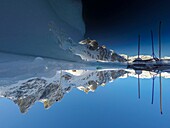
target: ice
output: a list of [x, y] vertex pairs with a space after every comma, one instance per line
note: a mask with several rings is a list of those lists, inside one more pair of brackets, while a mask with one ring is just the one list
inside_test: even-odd
[[80, 62], [66, 61], [54, 59], [44, 58], [40, 57], [26, 56], [16, 55], [10, 54], [0, 53], [0, 86], [8, 85], [16, 83], [21, 80], [23, 80], [33, 78], [49, 78], [53, 77], [56, 73], [57, 71], [64, 70], [95, 70], [99, 67], [101, 67], [101, 69], [99, 70], [109, 69], [111, 70], [116, 68], [119, 69], [123, 69], [127, 67], [127, 66], [128, 65], [124, 64], [109, 62], [105, 63], [101, 62]]
[[70, 37], [77, 43], [83, 38], [85, 31], [84, 23], [82, 17], [82, 9], [81, 0], [19, 0], [15, 1], [11, 0], [1, 0], [0, 5], [0, 44], [0, 52], [15, 53], [27, 55], [46, 57], [58, 59], [71, 60], [79, 60], [80, 58], [73, 55], [71, 53], [65, 54], [65, 51], [60, 48], [58, 44], [49, 30], [48, 24], [53, 21], [58, 27], [63, 29], [66, 33]]

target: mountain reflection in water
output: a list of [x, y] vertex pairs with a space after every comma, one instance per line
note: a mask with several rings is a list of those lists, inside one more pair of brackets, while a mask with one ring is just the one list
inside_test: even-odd
[[43, 103], [45, 108], [49, 108], [50, 107], [56, 102], [58, 102], [62, 100], [65, 94], [70, 92], [73, 88], [77, 88], [77, 89], [86, 93], [90, 92], [94, 92], [99, 86], [104, 86], [110, 82], [111, 82], [119, 78], [125, 79], [126, 78], [130, 77], [134, 77], [138, 78], [138, 96], [140, 99], [140, 78], [151, 78], [153, 79], [152, 88], [152, 105], [154, 101], [154, 83], [155, 77], [160, 77], [160, 110], [162, 114], [162, 90], [161, 77], [168, 78], [170, 78], [170, 74], [165, 72], [160, 74], [154, 72], [142, 71], [141, 74], [137, 74], [134, 70], [125, 70], [127, 69], [121, 70], [116, 69], [114, 70], [59, 70], [57, 71], [55, 76], [50, 78], [37, 78], [39, 77], [32, 78], [25, 80], [21, 80], [14, 84], [5, 86], [0, 86], [0, 97], [8, 98], [9, 99], [19, 106], [21, 113], [23, 113], [27, 112], [30, 107], [36, 102], [41, 102]]

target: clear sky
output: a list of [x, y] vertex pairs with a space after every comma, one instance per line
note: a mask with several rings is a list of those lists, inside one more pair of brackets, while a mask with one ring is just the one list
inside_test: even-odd
[[136, 51], [138, 34], [141, 33], [141, 38], [142, 52], [145, 54], [150, 53], [149, 48], [151, 43], [150, 34], [151, 28], [154, 33], [155, 49], [157, 50], [158, 27], [160, 21], [162, 21], [162, 35], [163, 55], [170, 55], [167, 45], [169, 44], [170, 38], [169, 40], [170, 20], [170, 13], [169, 9], [170, 1], [168, 0], [111, 0], [106, 1], [90, 0], [83, 0], [84, 10], [84, 18], [86, 25], [86, 37], [91, 37], [89, 38], [95, 39], [109, 47], [121, 53], [125, 53], [127, 54], [134, 55]]

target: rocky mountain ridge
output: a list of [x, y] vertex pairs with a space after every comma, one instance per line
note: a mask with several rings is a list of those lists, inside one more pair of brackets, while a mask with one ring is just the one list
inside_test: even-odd
[[21, 113], [23, 113], [27, 112], [30, 107], [36, 102], [41, 102], [43, 103], [45, 108], [49, 108], [52, 104], [61, 100], [67, 92], [69, 92], [72, 88], [76, 88], [83, 91], [87, 93], [90, 91], [94, 91], [96, 90], [98, 86], [103, 85], [116, 79], [128, 72], [123, 70], [103, 71], [87, 71], [83, 70], [81, 71], [71, 70], [67, 70], [65, 71], [58, 71], [54, 77], [49, 79], [45, 78], [32, 78], [25, 80], [20, 81], [16, 84], [11, 85], [7, 86], [1, 86], [0, 89], [0, 97], [8, 98], [9, 99], [19, 106]]

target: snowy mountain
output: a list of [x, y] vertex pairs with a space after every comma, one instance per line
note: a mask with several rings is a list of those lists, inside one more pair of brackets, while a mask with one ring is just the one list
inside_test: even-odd
[[126, 60], [114, 52], [108, 49], [103, 46], [97, 46], [97, 47], [93, 45], [94, 41], [86, 40], [82, 41], [84, 38], [85, 31], [85, 27], [82, 15], [82, 4], [81, 0], [28, 0], [18, 0], [16, 5], [15, 1], [7, 0], [1, 0], [0, 9], [0, 36], [1, 34], [0, 43], [0, 53], [8, 53], [29, 56], [57, 59], [71, 61], [79, 61], [83, 60], [92, 61], [116, 61], [123, 62]]
[[102, 46], [95, 40], [86, 39], [79, 42], [79, 44], [76, 42], [63, 31], [57, 28], [55, 23], [51, 22], [49, 25], [49, 29], [52, 33], [56, 41], [59, 41], [60, 43], [59, 45], [62, 49], [80, 57], [83, 61], [90, 61], [97, 62], [95, 61], [106, 62], [126, 62], [127, 60], [122, 56], [121, 56], [113, 51], [114, 50], [107, 49], [104, 45]]
[[[0, 9], [0, 35], [1, 33], [0, 44], [0, 97], [8, 98], [18, 105], [22, 113], [27, 112], [30, 107], [36, 102], [42, 102], [45, 108], [48, 108], [56, 102], [60, 101], [66, 93], [70, 92], [73, 87], [86, 93], [95, 91], [99, 86], [103, 86], [112, 81], [118, 78], [138, 77], [138, 74], [133, 70], [126, 69], [128, 62], [132, 62], [138, 57], [136, 56], [129, 57], [126, 55], [121, 55], [112, 50], [109, 49], [95, 40], [87, 39], [84, 40], [85, 27], [82, 16], [82, 9], [81, 0], [18, 0], [17, 2], [9, 0], [1, 0]], [[140, 78], [150, 78], [154, 76], [158, 76], [158, 74], [154, 72], [141, 71]], [[161, 76], [165, 78], [170, 78], [170, 74], [164, 71]], [[153, 58], [151, 56], [141, 55], [140, 57], [144, 60]], [[169, 59], [167, 56], [163, 59]]]
[[[124, 54], [120, 54], [120, 56], [124, 57], [124, 59], [125, 57], [128, 62], [132, 62], [139, 57], [137, 55], [135, 56], [129, 56]], [[154, 58], [150, 55], [140, 55], [139, 58], [141, 58], [143, 60], [148, 60]], [[161, 58], [162, 60], [166, 61], [170, 61], [170, 57], [166, 56], [165, 56]]]
[[[161, 73], [161, 77], [166, 79], [170, 78], [170, 72], [161, 72], [147, 71], [143, 71], [145, 70], [141, 71], [141, 75], [140, 73], [139, 76], [141, 79], [149, 79], [155, 77], [159, 77], [160, 72]], [[126, 70], [128, 73], [124, 76], [121, 77], [124, 78], [133, 77], [138, 78], [138, 75], [135, 71], [135, 70], [130, 69], [126, 69]]]
[[23, 113], [27, 112], [30, 107], [36, 102], [41, 102], [43, 103], [45, 108], [49, 108], [52, 104], [61, 100], [67, 92], [69, 92], [72, 88], [76, 88], [85, 92], [94, 91], [96, 90], [98, 86], [103, 85], [116, 79], [128, 72], [122, 70], [102, 71], [95, 71], [75, 70], [66, 70], [64, 71], [57, 71], [56, 75], [54, 77], [50, 78], [32, 78], [25, 80], [18, 81], [18, 83], [6, 86], [0, 86], [0, 97], [8, 98], [9, 99], [19, 106], [21, 112]]
[[95, 40], [93, 40], [87, 39], [82, 41], [78, 44], [83, 45], [80, 47], [82, 47], [80, 51], [78, 52], [77, 50], [76, 54], [80, 55], [80, 57], [84, 60], [91, 61], [95, 61], [110, 62], [126, 62], [127, 60], [122, 56], [118, 54], [112, 50], [111, 50], [107, 48], [105, 47], [107, 46], [102, 45], [102, 46]]
[[[0, 89], [0, 97], [7, 98], [11, 100], [16, 104], [19, 106], [21, 112], [23, 113], [27, 112], [30, 107], [36, 102], [41, 102], [43, 103], [45, 108], [49, 108], [51, 106], [56, 102], [58, 102], [63, 98], [65, 94], [71, 91], [71, 89], [76, 88], [86, 93], [90, 92], [94, 92], [99, 86], [104, 86], [108, 83], [113, 81], [118, 78], [123, 78], [133, 77], [138, 78], [138, 74], [136, 74], [134, 70], [124, 69], [126, 70], [60, 70], [56, 71], [55, 75], [51, 77], [31, 77], [27, 79], [21, 80], [17, 80], [19, 81], [11, 84], [9, 83], [5, 85], [1, 84]], [[144, 79], [145, 78], [159, 77], [159, 75], [158, 74], [154, 72], [142, 71], [141, 75], [140, 73], [140, 78]], [[170, 74], [165, 72], [163, 72], [162, 74], [161, 72], [161, 77], [166, 78], [170, 78]]]

